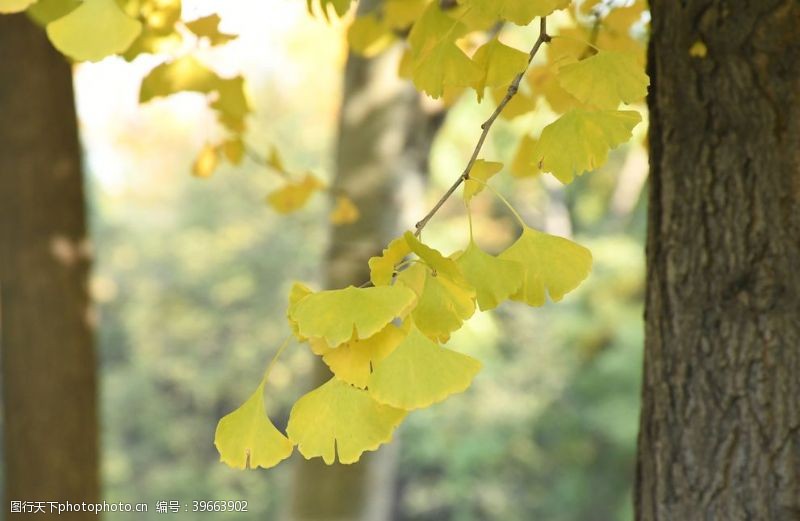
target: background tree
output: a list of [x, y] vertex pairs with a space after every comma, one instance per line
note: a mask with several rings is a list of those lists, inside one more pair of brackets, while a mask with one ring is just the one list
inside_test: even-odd
[[649, 100], [651, 165], [646, 314], [646, 350], [635, 500], [638, 520], [747, 519], [791, 520], [800, 518], [800, 275], [800, 52], [800, 3], [793, 1], [746, 1], [733, 4], [704, 0], [681, 1], [652, 0], [652, 25], [649, 66], [652, 85]]
[[[98, 440], [96, 405], [96, 363], [92, 337], [92, 318], [87, 290], [89, 260], [80, 154], [70, 64], [51, 46], [42, 29], [33, 25], [24, 14], [0, 16], [0, 77], [14, 80], [0, 82], [0, 140], [4, 148], [0, 158], [0, 276], [4, 442], [5, 497], [11, 500], [95, 502], [99, 499]], [[65, 514], [68, 519], [87, 519], [96, 516], [91, 513]]]

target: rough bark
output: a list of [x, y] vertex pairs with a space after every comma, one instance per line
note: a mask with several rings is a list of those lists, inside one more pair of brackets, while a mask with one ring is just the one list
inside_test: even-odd
[[[0, 327], [4, 434], [5, 512], [11, 500], [44, 501], [97, 502], [99, 494], [95, 364], [87, 289], [88, 262], [80, 154], [70, 65], [51, 46], [42, 30], [22, 15], [0, 16], [0, 225]], [[97, 519], [93, 513], [63, 515], [67, 519]]]
[[[799, 520], [800, 509], [800, 3], [796, 0], [652, 0], [652, 37], [650, 46], [651, 174], [650, 184], [646, 314], [646, 349], [635, 502], [637, 520], [682, 521]], [[708, 48], [706, 57], [691, 56], [689, 50], [699, 40]]]
[[[327, 284], [334, 289], [369, 281], [368, 260], [424, 213], [419, 204], [426, 170], [429, 148], [441, 116], [424, 112], [419, 103], [419, 96], [410, 84], [396, 78], [397, 52], [391, 52], [371, 60], [352, 55], [348, 58], [338, 143], [335, 188], [349, 195], [362, 213], [358, 221], [350, 225], [334, 227], [326, 267]], [[394, 505], [394, 478], [396, 446], [389, 446], [376, 453], [365, 454], [359, 464], [326, 466], [318, 459], [302, 462], [297, 469], [291, 519], [299, 521], [382, 521], [391, 519]], [[316, 377], [320, 383], [332, 376], [326, 367], [319, 366]]]

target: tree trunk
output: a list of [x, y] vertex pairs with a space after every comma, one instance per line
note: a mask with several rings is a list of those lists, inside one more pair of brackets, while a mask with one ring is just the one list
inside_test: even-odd
[[646, 309], [646, 348], [635, 501], [637, 520], [681, 521], [800, 520], [800, 3], [796, 0], [651, 0], [652, 36], [650, 47], [651, 166]]
[[[99, 496], [95, 361], [87, 284], [88, 258], [80, 154], [70, 66], [51, 46], [42, 30], [22, 15], [0, 16], [0, 192], [0, 325], [3, 407], [6, 510], [13, 500], [42, 501], [98, 502]], [[98, 519], [94, 513], [72, 513], [64, 519]]]
[[[422, 191], [430, 145], [442, 115], [424, 113], [420, 105], [419, 96], [410, 84], [396, 77], [399, 48], [375, 58], [367, 59], [350, 54], [347, 63], [337, 156], [335, 189], [347, 194], [354, 200], [361, 213], [359, 220], [351, 225], [334, 227], [328, 255], [326, 279], [330, 288], [341, 288], [351, 284], [357, 286], [369, 280], [368, 258], [380, 254], [383, 247], [422, 215]], [[302, 462], [297, 469], [291, 519], [298, 521], [386, 521], [392, 518], [394, 503], [396, 446], [384, 446], [379, 453], [366, 453], [359, 464], [326, 466], [318, 459]], [[330, 371], [320, 364], [316, 376], [320, 383], [330, 378]]]

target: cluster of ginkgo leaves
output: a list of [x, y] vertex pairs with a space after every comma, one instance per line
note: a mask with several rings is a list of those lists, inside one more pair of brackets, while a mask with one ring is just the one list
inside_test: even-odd
[[[557, 302], [584, 280], [592, 267], [590, 251], [567, 239], [534, 230], [509, 206], [523, 229], [518, 239], [497, 256], [482, 250], [471, 237], [464, 250], [446, 256], [418, 239], [427, 220], [389, 244], [382, 254], [369, 260], [370, 282], [364, 286], [315, 292], [297, 283], [290, 293], [287, 317], [295, 339], [306, 344], [333, 372], [329, 381], [300, 398], [291, 409], [285, 435], [264, 414], [264, 388], [270, 370], [245, 404], [219, 421], [215, 442], [224, 462], [236, 468], [272, 467], [291, 455], [295, 446], [305, 458], [321, 457], [327, 464], [357, 462], [362, 453], [389, 441], [395, 429], [410, 411], [430, 406], [468, 388], [481, 366], [480, 362], [443, 345], [477, 311], [491, 310], [507, 299], [541, 307], [548, 299]], [[547, 61], [529, 68], [533, 55], [500, 42], [497, 29], [507, 23], [526, 25], [570, 5], [564, 0], [464, 0], [457, 2], [414, 0], [386, 0], [354, 18], [347, 37], [353, 50], [372, 56], [398, 40], [407, 49], [398, 69], [425, 95], [453, 99], [470, 88], [481, 101], [487, 87], [506, 110], [500, 114], [510, 119], [534, 110], [541, 96], [559, 116], [540, 131], [538, 138], [525, 136], [512, 162], [517, 176], [533, 176], [546, 171], [565, 184], [606, 162], [609, 150], [629, 140], [641, 117], [636, 110], [619, 110], [619, 106], [642, 100], [648, 85], [640, 51], [630, 34], [631, 26], [643, 16], [641, 3], [614, 10], [612, 3], [585, 2], [569, 11], [577, 18], [584, 14], [589, 27], [565, 31], [560, 40], [555, 34], [539, 38], [550, 43]], [[505, 165], [479, 158], [470, 162], [461, 177], [466, 206]], [[344, 16], [350, 6], [350, 0], [321, 0], [316, 10], [326, 15]], [[472, 46], [472, 37], [485, 42]]]
[[[295, 339], [305, 344], [331, 369], [332, 378], [294, 403], [285, 435], [266, 416], [264, 398], [269, 368], [249, 400], [219, 422], [215, 439], [222, 461], [236, 468], [273, 467], [297, 449], [305, 458], [320, 457], [327, 463], [351, 463], [390, 440], [394, 430], [409, 412], [432, 405], [468, 388], [481, 366], [478, 361], [443, 345], [478, 310], [486, 312], [508, 299], [540, 307], [548, 300], [559, 301], [585, 279], [591, 268], [591, 252], [576, 243], [529, 228], [510, 205], [523, 233], [499, 256], [480, 250], [472, 236], [463, 250], [447, 256], [420, 241], [421, 231], [438, 206], [412, 231], [392, 241], [380, 256], [369, 259], [370, 282], [362, 286], [315, 292], [298, 283], [290, 291], [287, 318]], [[523, 134], [507, 169], [514, 177], [533, 177], [547, 172], [563, 183], [604, 164], [610, 150], [630, 140], [641, 114], [619, 106], [641, 101], [648, 87], [642, 44], [635, 34], [646, 25], [645, 0], [381, 0], [351, 16], [352, 0], [307, 0], [310, 11], [327, 17], [351, 17], [347, 38], [352, 50], [370, 57], [396, 44], [405, 48], [397, 74], [410, 80], [420, 92], [449, 104], [467, 92], [475, 92], [479, 102], [487, 98], [499, 104], [499, 112], [485, 123], [474, 154], [452, 188], [462, 185], [466, 205], [487, 186], [490, 178], [506, 169], [505, 164], [480, 157], [482, 143], [496, 118], [515, 119], [546, 107], [555, 115], [551, 123]], [[182, 22], [180, 0], [0, 0], [0, 13], [24, 11], [44, 27], [56, 48], [72, 59], [94, 61], [116, 53], [130, 60], [142, 52], [171, 55], [147, 75], [140, 89], [140, 102], [184, 91], [202, 92], [228, 132], [226, 139], [201, 150], [194, 167], [196, 177], [209, 177], [221, 158], [238, 165], [248, 151], [244, 142], [249, 106], [242, 77], [222, 78], [182, 47], [187, 38], [218, 45], [234, 37], [220, 31], [217, 15]], [[284, 214], [300, 209], [324, 184], [312, 174], [294, 175], [285, 168], [276, 150], [258, 160], [280, 176], [283, 184], [266, 198], [269, 205]], [[505, 26], [527, 26], [538, 18], [543, 32], [530, 51], [503, 42]], [[331, 220], [343, 225], [358, 218], [358, 211], [344, 194], [339, 194]], [[270, 364], [270, 369], [287, 345], [287, 341]]]

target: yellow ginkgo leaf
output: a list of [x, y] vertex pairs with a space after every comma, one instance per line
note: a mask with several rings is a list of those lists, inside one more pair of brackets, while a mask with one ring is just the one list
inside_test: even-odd
[[516, 150], [509, 168], [512, 175], [518, 178], [535, 177], [540, 171], [532, 166], [534, 148], [537, 140], [527, 134], [521, 138], [519, 145]]
[[215, 445], [220, 455], [221, 461], [234, 468], [271, 468], [290, 456], [293, 450], [293, 445], [271, 422], [264, 411], [264, 386], [263, 382], [244, 404], [221, 419], [218, 424], [215, 435]]
[[9, 13], [21, 12], [28, 8], [32, 4], [33, 4], [38, 0], [0, 0], [0, 13], [6, 14]]
[[629, 140], [633, 129], [642, 119], [637, 111], [590, 111], [579, 109], [572, 109], [557, 120], [544, 128], [539, 140], [534, 147], [533, 156], [534, 167], [552, 174], [564, 184], [571, 182], [575, 176], [599, 167], [606, 162], [609, 150]]
[[557, 113], [562, 113], [568, 111], [569, 109], [582, 107], [582, 103], [562, 88], [558, 81], [558, 66], [552, 62], [546, 64], [537, 66], [531, 69], [526, 77], [526, 81], [533, 92], [544, 97], [551, 109]]
[[412, 80], [417, 89], [426, 93], [433, 98], [439, 98], [443, 94], [445, 87], [462, 87], [474, 85], [480, 81], [482, 74], [480, 68], [454, 43], [445, 41], [427, 51], [423, 51], [415, 60], [412, 76]]
[[409, 231], [403, 235], [406, 241], [412, 251], [423, 260], [426, 265], [431, 268], [437, 276], [444, 276], [459, 284], [466, 284], [464, 277], [454, 260], [443, 255], [437, 250], [423, 243], [412, 233]]
[[284, 165], [283, 161], [277, 148], [277, 147], [272, 146], [266, 158], [266, 164], [271, 168], [284, 175], [289, 175]]
[[469, 283], [475, 288], [478, 305], [482, 311], [492, 309], [498, 306], [500, 302], [507, 299], [519, 289], [522, 283], [523, 269], [521, 263], [511, 260], [498, 258], [483, 251], [471, 240], [468, 248], [455, 259]]
[[316, 353], [321, 355], [324, 362], [338, 378], [350, 384], [360, 388], [365, 388], [370, 374], [375, 364], [384, 359], [395, 349], [406, 336], [406, 331], [390, 323], [383, 330], [369, 338], [361, 340], [354, 339], [334, 348], [321, 349], [318, 342], [311, 341], [312, 350]]
[[[439, 2], [429, 2], [427, 6], [422, 13], [416, 20], [407, 38], [412, 56], [417, 57], [422, 53], [447, 42], [452, 43], [468, 32], [468, 28], [460, 21], [443, 10]], [[399, 0], [404, 2], [409, 0]]]
[[206, 144], [199, 153], [193, 164], [192, 173], [195, 177], [202, 178], [208, 178], [212, 176], [218, 164], [219, 156], [219, 151], [217, 147], [209, 144]]
[[416, 264], [400, 273], [397, 280], [399, 284], [411, 288], [418, 296], [418, 303], [412, 312], [412, 316], [417, 327], [431, 339], [443, 342], [448, 340], [451, 333], [459, 329], [465, 320], [471, 317], [475, 310], [475, 291], [461, 275], [455, 280], [442, 273], [435, 273], [429, 268], [421, 264]]
[[331, 222], [335, 225], [341, 225], [353, 223], [358, 220], [360, 213], [357, 206], [353, 202], [351, 199], [345, 196], [338, 196], [336, 206], [331, 213], [329, 217]]
[[[512, 97], [510, 102], [504, 108], [500, 115], [502, 119], [510, 120], [532, 112], [536, 110], [537, 102], [537, 98], [520, 90]], [[492, 89], [492, 97], [495, 102], [499, 104], [507, 94], [507, 87]]]
[[382, 255], [370, 258], [368, 262], [370, 270], [370, 279], [374, 286], [383, 286], [391, 283], [395, 270], [395, 266], [403, 260], [411, 251], [404, 236], [395, 239], [383, 250]]
[[203, 17], [190, 21], [185, 24], [190, 31], [199, 37], [207, 38], [212, 45], [219, 45], [237, 38], [237, 35], [229, 34], [221, 32], [218, 27], [221, 20], [218, 14], [214, 14]]
[[46, 30], [49, 39], [59, 51], [77, 61], [98, 61], [107, 56], [125, 51], [141, 32], [143, 26], [140, 22], [129, 17], [122, 11], [115, 0], [85, 0], [80, 6], [65, 16], [48, 24]]
[[635, 53], [610, 51], [601, 51], [596, 54], [578, 62], [561, 67], [558, 73], [558, 81], [563, 89], [585, 104], [601, 109], [616, 109], [620, 102], [629, 103], [640, 100], [646, 95], [649, 79], [638, 60]]
[[499, 259], [515, 261], [523, 266], [522, 286], [510, 297], [514, 300], [527, 303], [532, 306], [542, 306], [546, 301], [546, 293], [554, 303], [561, 300], [565, 294], [574, 289], [587, 277], [591, 269], [592, 261], [591, 252], [585, 247], [564, 238], [543, 233], [527, 227], [517, 241], [500, 255]]
[[211, 92], [220, 80], [217, 74], [191, 56], [186, 56], [161, 64], [152, 69], [142, 81], [139, 93], [139, 100], [141, 104], [156, 98], [166, 96], [182, 91], [191, 91], [205, 93]]
[[245, 148], [243, 141], [239, 136], [225, 141], [222, 145], [222, 151], [225, 156], [232, 164], [236, 165], [240, 164], [244, 156]]
[[290, 319], [297, 323], [299, 332], [304, 337], [322, 338], [330, 346], [335, 347], [353, 338], [364, 339], [376, 334], [395, 318], [404, 318], [412, 309], [416, 301], [415, 293], [404, 286], [384, 286], [365, 288], [357, 288], [350, 286], [344, 289], [323, 291], [308, 295], [290, 308]]
[[384, 50], [395, 40], [395, 36], [390, 27], [385, 24], [383, 20], [379, 20], [374, 13], [356, 17], [350, 26], [347, 33], [347, 39], [351, 50], [363, 56], [370, 57], [377, 55]]
[[465, 182], [463, 196], [465, 201], [469, 202], [472, 198], [483, 190], [487, 181], [493, 176], [502, 170], [504, 164], [497, 162], [492, 162], [478, 159], [474, 164], [469, 174], [469, 178]]
[[333, 10], [337, 17], [341, 17], [345, 15], [349, 9], [352, 0], [307, 0], [307, 8], [309, 13], [313, 14], [314, 11], [313, 7], [315, 3], [319, 5], [319, 8], [326, 20], [330, 20], [330, 10]]
[[420, 17], [426, 6], [426, 0], [385, 0], [383, 3], [383, 13], [385, 21], [392, 29], [404, 29], [410, 26], [416, 20]]
[[481, 368], [481, 363], [473, 358], [438, 345], [423, 334], [412, 324], [409, 333], [393, 352], [375, 366], [374, 372], [370, 375], [368, 384], [369, 392], [375, 400], [381, 403], [406, 410], [411, 410], [426, 407], [443, 400], [453, 394], [462, 392], [467, 389]]
[[303, 207], [313, 194], [324, 186], [316, 177], [311, 174], [306, 174], [302, 180], [298, 182], [291, 182], [287, 183], [282, 187], [274, 191], [267, 196], [266, 202], [275, 209], [278, 213], [287, 214], [295, 211]]
[[481, 71], [481, 77], [474, 85], [478, 101], [482, 101], [485, 87], [498, 87], [507, 86], [512, 82], [516, 75], [523, 71], [527, 65], [528, 57], [526, 53], [501, 43], [496, 37], [476, 50], [472, 60]]
[[296, 282], [292, 286], [289, 293], [289, 303], [286, 314], [290, 327], [293, 333], [298, 340], [303, 341], [307, 340], [307, 338], [300, 334], [297, 323], [292, 319], [291, 312], [294, 306], [303, 299], [313, 293], [313, 291], [302, 283]]
[[465, 0], [465, 4], [486, 15], [495, 18], [501, 18], [523, 26], [527, 25], [536, 17], [547, 16], [557, 9], [561, 9], [569, 5], [570, 0]]
[[406, 411], [378, 403], [365, 391], [354, 387], [334, 377], [326, 383], [300, 398], [292, 408], [287, 428], [288, 437], [298, 446], [299, 452], [307, 459], [321, 456], [326, 464], [333, 464], [338, 454], [339, 463], [348, 464], [357, 462], [363, 452], [375, 450], [381, 445], [390, 441], [394, 430], [405, 417]]
[[217, 97], [209, 106], [218, 112], [219, 121], [229, 129], [234, 132], [240, 133], [244, 131], [245, 127], [245, 117], [252, 111], [245, 90], [244, 78], [240, 76], [236, 76], [231, 78], [219, 78], [213, 89], [217, 92]]

